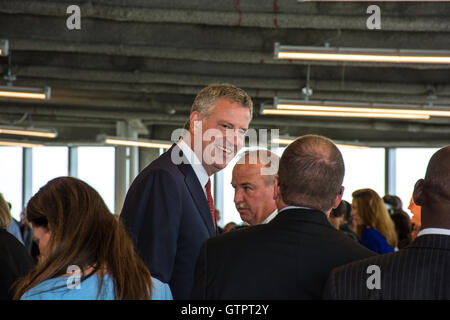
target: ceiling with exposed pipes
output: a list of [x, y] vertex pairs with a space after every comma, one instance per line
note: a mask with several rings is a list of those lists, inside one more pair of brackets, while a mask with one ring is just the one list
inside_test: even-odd
[[[197, 92], [209, 83], [227, 82], [243, 88], [254, 99], [255, 107], [251, 128], [280, 129], [280, 135], [293, 137], [309, 133], [320, 134], [341, 142], [357, 142], [373, 146], [438, 146], [450, 144], [450, 118], [432, 118], [428, 120], [407, 120], [260, 115], [260, 105], [273, 105], [273, 98], [304, 99], [302, 89], [306, 86], [309, 67], [309, 85], [314, 100], [425, 105], [436, 105], [450, 109], [450, 64], [399, 64], [279, 60], [274, 58], [274, 42], [285, 45], [434, 50], [450, 50], [450, 2], [301, 2], [294, 0], [234, 0], [222, 1], [200, 0], [103, 0], [79, 1], [81, 30], [69, 30], [67, 8], [74, 3], [62, 1], [0, 0], [0, 39], [9, 39], [11, 57], [0, 57], [0, 85], [7, 83], [3, 78], [10, 70], [15, 77], [14, 86], [33, 87], [51, 86], [51, 99], [43, 101], [27, 101], [16, 99], [0, 98], [0, 125], [30, 126], [56, 129], [60, 135], [51, 144], [92, 144], [99, 134], [116, 135], [116, 122], [126, 120], [139, 131], [139, 138], [169, 140], [173, 130], [184, 125]], [[366, 24], [369, 16], [367, 9], [372, 3], [380, 7], [381, 30], [369, 30]]]

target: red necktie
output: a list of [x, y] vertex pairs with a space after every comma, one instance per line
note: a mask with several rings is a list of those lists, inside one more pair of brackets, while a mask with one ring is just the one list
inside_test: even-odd
[[215, 211], [212, 197], [211, 192], [211, 182], [209, 178], [208, 181], [205, 187], [207, 196], [208, 203], [214, 226], [214, 228], [216, 228], [215, 213]]

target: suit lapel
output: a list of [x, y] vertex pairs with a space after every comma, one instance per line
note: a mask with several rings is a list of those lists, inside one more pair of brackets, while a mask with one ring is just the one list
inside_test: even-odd
[[[216, 235], [216, 233], [209, 208], [208, 202], [206, 198], [202, 187], [192, 167], [189, 163], [185, 157], [183, 163], [178, 165], [179, 170], [184, 174], [185, 178], [185, 182], [188, 189], [195, 203], [206, 226], [211, 237]], [[176, 146], [173, 147], [175, 148], [174, 152], [183, 152]]]

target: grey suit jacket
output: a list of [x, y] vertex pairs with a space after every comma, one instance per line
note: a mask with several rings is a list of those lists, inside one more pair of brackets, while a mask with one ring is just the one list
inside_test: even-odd
[[[336, 268], [332, 271], [325, 287], [324, 298], [341, 300], [356, 299], [384, 300], [411, 299], [450, 299], [450, 236], [429, 234], [418, 237], [412, 244], [397, 252], [373, 257]], [[379, 288], [375, 288], [377, 272], [379, 276]], [[379, 267], [379, 272], [368, 268], [375, 265]]]

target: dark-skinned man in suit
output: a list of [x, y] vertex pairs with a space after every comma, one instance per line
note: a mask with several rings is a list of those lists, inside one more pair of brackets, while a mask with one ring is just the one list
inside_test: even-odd
[[357, 299], [372, 300], [403, 300], [450, 299], [450, 153], [450, 145], [436, 152], [429, 161], [425, 177], [416, 182], [413, 194], [414, 202], [421, 207], [421, 229], [413, 243], [397, 252], [367, 259], [337, 268], [332, 271], [323, 296], [328, 299], [351, 300]]

